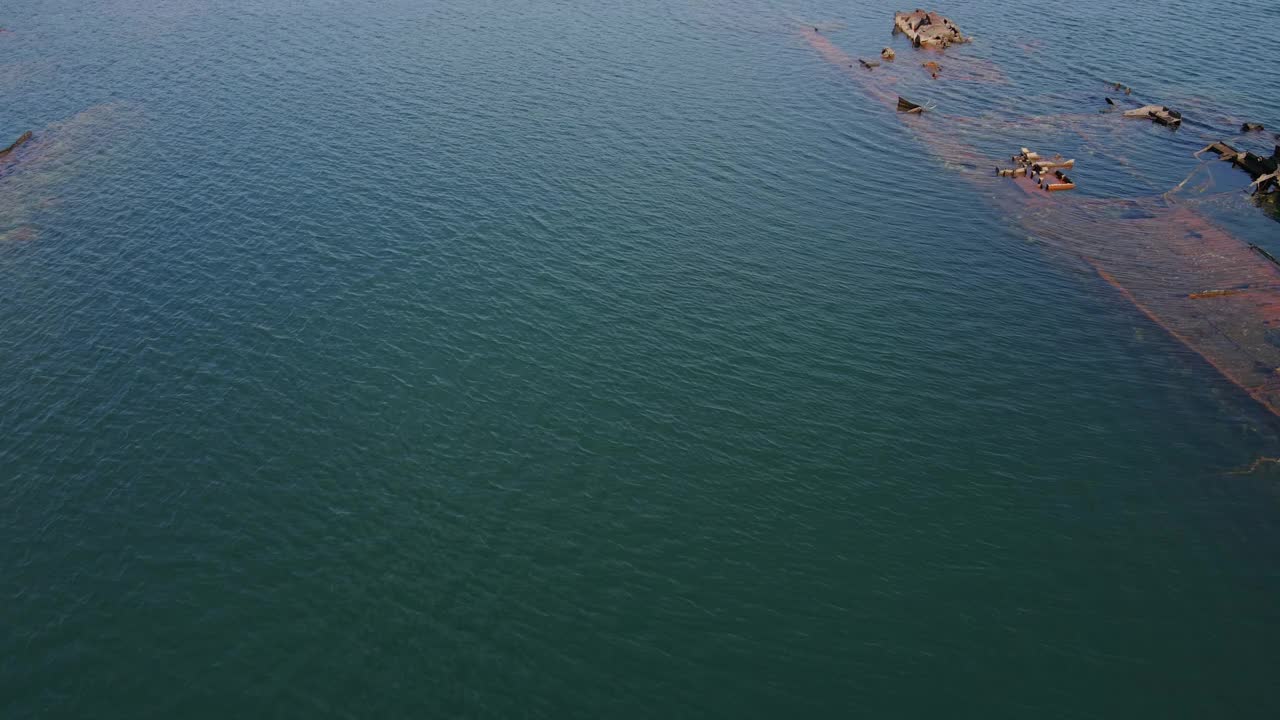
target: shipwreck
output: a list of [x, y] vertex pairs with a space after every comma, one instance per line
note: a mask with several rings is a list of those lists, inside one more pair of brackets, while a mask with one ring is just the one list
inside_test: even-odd
[[915, 47], [929, 47], [943, 49], [953, 44], [969, 42], [970, 38], [963, 35], [958, 27], [947, 18], [937, 13], [917, 9], [911, 13], [900, 12], [895, 15], [894, 32], [900, 32], [906, 35]]
[[[1167, 194], [1121, 198], [1106, 198], [1054, 192], [1075, 185], [1067, 176], [1076, 163], [1056, 156], [1043, 157], [1028, 149], [1013, 158], [1015, 167], [992, 174], [966, 172], [958, 176], [978, 188], [998, 209], [1014, 220], [1052, 256], [1081, 262], [1156, 325], [1204, 359], [1208, 365], [1272, 413], [1280, 414], [1280, 276], [1280, 262], [1270, 252], [1229, 232], [1203, 214], [1194, 202], [1172, 202]], [[991, 167], [991, 156], [979, 145], [994, 124], [1010, 132], [1042, 133], [1048, 127], [1072, 132], [1092, 144], [1095, 132], [1122, 133], [1108, 125], [1104, 115], [1001, 117], [992, 114], [976, 117], [933, 112], [927, 122], [907, 122], [909, 132], [921, 145], [920, 152], [959, 167]], [[803, 31], [808, 44], [871, 98], [891, 112], [910, 113], [924, 108], [899, 96], [896, 77], [888, 73], [855, 72], [854, 59], [823, 34]], [[944, 48], [964, 37], [950, 20], [920, 11], [896, 15], [894, 25], [918, 46]], [[1256, 188], [1276, 188], [1280, 149], [1268, 159], [1218, 142], [1208, 147], [1255, 176]], [[1148, 106], [1139, 117], [1176, 126], [1182, 115], [1162, 106]], [[1010, 184], [1023, 192], [997, 191], [993, 183]]]
[[1251, 184], [1254, 194], [1280, 193], [1280, 144], [1275, 146], [1272, 156], [1264, 157], [1248, 151], [1241, 151], [1221, 141], [1217, 141], [1196, 152], [1196, 157], [1206, 152], [1212, 152], [1220, 156], [1222, 160], [1231, 162], [1235, 166], [1245, 170], [1253, 180]]

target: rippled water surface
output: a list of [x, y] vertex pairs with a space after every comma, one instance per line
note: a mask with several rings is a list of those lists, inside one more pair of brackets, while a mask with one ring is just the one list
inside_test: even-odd
[[[997, 0], [943, 6], [978, 42], [950, 51], [935, 82], [890, 25], [894, 5], [806, 0], [478, 0], [46, 0], [0, 6], [0, 145], [31, 128], [37, 136], [0, 175], [0, 718], [285, 717], [1277, 717], [1280, 650], [1280, 469], [1232, 474], [1261, 456], [1280, 456], [1280, 422], [1079, 263], [1044, 249], [943, 158], [923, 156], [917, 136], [804, 40], [812, 26], [851, 57], [897, 47], [902, 92], [957, 114], [1094, 112], [1114, 79], [1188, 114], [1182, 131], [1120, 123], [1104, 137], [1020, 136], [979, 125], [974, 142], [997, 157], [1028, 143], [1057, 143], [1080, 158], [1081, 193], [1144, 197], [1170, 189], [1197, 166], [1189, 152], [1247, 119], [1280, 128], [1280, 81], [1247, 50], [1222, 41], [1220, 12], [1275, 28], [1280, 11], [1268, 4], [1129, 3], [1123, 23], [1099, 0], [1044, 7]], [[1231, 233], [1280, 253], [1280, 224], [1234, 192], [1204, 206]], [[1136, 21], [1159, 22], [1159, 43]]]

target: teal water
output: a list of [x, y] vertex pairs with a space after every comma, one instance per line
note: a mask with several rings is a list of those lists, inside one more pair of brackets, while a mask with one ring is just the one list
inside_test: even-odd
[[[48, 0], [0, 8], [0, 141], [32, 128], [44, 142], [0, 178], [0, 718], [279, 717], [1277, 717], [1280, 650], [1280, 469], [1231, 474], [1260, 456], [1280, 456], [1280, 423], [1085, 269], [1046, 252], [972, 187], [896, 159], [913, 135], [808, 46], [797, 29], [816, 24], [848, 54], [869, 56], [888, 43], [893, 6], [805, 0], [442, 2], [435, 0]], [[920, 98], [965, 112], [1018, 102], [1038, 114], [1096, 104], [1113, 78], [1201, 119], [1177, 134], [1130, 124], [1119, 139], [1146, 177], [1115, 172], [1102, 156], [1080, 163], [1091, 192], [1138, 196], [1171, 187], [1193, 168], [1196, 139], [1238, 116], [1280, 128], [1280, 80], [1213, 32], [1220, 11], [1276, 25], [1276, 7], [1137, 2], [1127, 14], [1160, 17], [1167, 44], [1152, 43], [1095, 0], [1048, 8], [993, 0], [946, 8], [979, 42], [958, 52], [999, 65], [1009, 84], [907, 82]], [[1244, 201], [1228, 201], [1218, 219], [1235, 234], [1279, 251], [1276, 222]]]

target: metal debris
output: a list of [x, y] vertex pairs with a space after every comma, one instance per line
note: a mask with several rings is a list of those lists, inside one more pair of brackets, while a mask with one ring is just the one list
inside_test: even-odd
[[924, 112], [925, 108], [917, 104], [911, 102], [899, 96], [897, 100], [897, 111], [912, 114], [920, 114]]
[[1264, 249], [1254, 243], [1250, 243], [1248, 247], [1264, 257], [1276, 266], [1280, 267], [1280, 260]]
[[1075, 183], [1061, 171], [1075, 167], [1075, 159], [1064, 159], [1060, 154], [1045, 160], [1041, 155], [1026, 148], [1021, 148], [1020, 154], [1010, 157], [1016, 167], [1009, 169], [996, 168], [996, 176], [1015, 178], [1026, 177], [1038, 187], [1048, 192], [1054, 192], [1075, 189]]
[[1182, 114], [1167, 107], [1158, 105], [1147, 105], [1142, 107], [1124, 112], [1125, 117], [1147, 118], [1159, 124], [1170, 127], [1178, 127], [1182, 121]]
[[1248, 151], [1241, 151], [1222, 141], [1216, 141], [1193, 154], [1197, 157], [1206, 152], [1212, 152], [1220, 156], [1221, 160], [1228, 161], [1247, 172], [1253, 180], [1250, 187], [1254, 188], [1254, 194], [1264, 194], [1280, 191], [1280, 145], [1276, 146], [1271, 157], [1264, 157]]
[[[1280, 327], [1280, 261], [1273, 260], [1214, 223], [1188, 204], [1170, 203], [1163, 196], [1130, 200], [1076, 197], [1070, 202], [1038, 202], [1031, 213], [1009, 193], [994, 193], [989, 196], [1000, 208], [1008, 211], [1037, 242], [1052, 251], [1080, 259], [1154, 323], [1203, 358], [1225, 378], [1278, 416], [1280, 409], [1280, 343], [1272, 344], [1269, 328]], [[951, 130], [986, 126], [990, 117], [973, 120], [943, 115], [938, 122], [907, 122], [906, 127], [932, 157], [977, 166], [985, 155]], [[875, 73], [849, 72], [851, 78], [872, 98], [892, 108], [898, 95]], [[836, 66], [847, 67], [854, 61], [820, 34], [805, 32], [806, 41], [821, 55]], [[1048, 194], [1025, 176], [1032, 170], [1029, 164], [1023, 173], [1008, 181], [1043, 201]], [[1214, 300], [1192, 299], [1191, 294], [1231, 288], [1248, 288], [1241, 292], [1215, 296]], [[1049, 117], [1030, 118], [1032, 132], [1043, 129]], [[977, 187], [986, 188], [972, 173], [962, 175]]]

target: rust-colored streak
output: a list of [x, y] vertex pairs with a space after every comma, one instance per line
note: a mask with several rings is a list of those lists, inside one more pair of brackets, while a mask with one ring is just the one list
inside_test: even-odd
[[[922, 120], [905, 123], [930, 154], [949, 164], [967, 164], [985, 170], [961, 175], [992, 198], [998, 210], [1018, 218], [1026, 230], [1050, 247], [1083, 259], [1097, 274], [1154, 323], [1204, 359], [1223, 376], [1275, 414], [1280, 416], [1280, 266], [1187, 206], [1171, 204], [1161, 197], [1107, 200], [1072, 197], [1072, 193], [1046, 193], [1026, 178], [997, 178], [991, 170], [1003, 160], [982, 155], [960, 137], [976, 129], [1014, 126], [1010, 124], [930, 113]], [[850, 57], [819, 33], [805, 32], [806, 40], [828, 61], [847, 69]], [[847, 73], [868, 95], [891, 106], [897, 96], [869, 73]], [[1106, 116], [1094, 115], [1052, 121], [1055, 126], [1075, 127], [1086, 137], [1084, 127], [1107, 120]], [[1000, 190], [1011, 183], [1027, 192]]]

